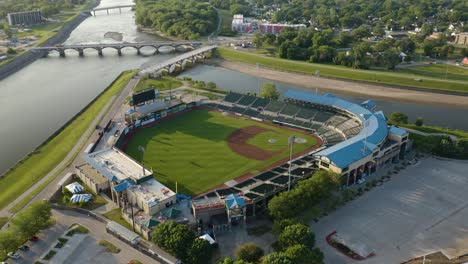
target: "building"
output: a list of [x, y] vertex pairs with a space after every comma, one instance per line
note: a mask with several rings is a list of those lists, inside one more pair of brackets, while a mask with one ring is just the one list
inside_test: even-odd
[[468, 33], [465, 32], [465, 33], [456, 34], [455, 36], [455, 40], [454, 43], [458, 45], [461, 45], [468, 46]]
[[390, 38], [395, 40], [399, 40], [409, 38], [408, 34], [404, 33], [389, 33], [391, 34], [387, 34], [387, 38]]
[[283, 24], [261, 23], [259, 21], [251, 20], [244, 18], [242, 14], [237, 14], [233, 16], [232, 25], [232, 30], [243, 33], [258, 32], [265, 34], [269, 33], [272, 34], [279, 34], [283, 28], [290, 27], [288, 28], [293, 28], [297, 30], [306, 28], [306, 24]]
[[355, 104], [338, 98], [330, 94], [320, 95], [290, 90], [283, 95], [290, 101], [300, 102], [303, 104], [308, 104], [314, 107], [324, 107], [353, 117], [361, 123], [363, 128], [358, 134], [344, 141], [320, 151], [314, 154], [318, 162], [317, 164], [319, 169], [323, 169], [330, 170], [341, 175], [342, 182], [344, 186], [352, 185], [374, 172], [385, 165], [404, 157], [408, 143], [408, 131], [392, 126], [388, 126], [383, 112], [379, 111], [375, 112], [364, 105]]
[[35, 11], [31, 11], [15, 13], [8, 13], [7, 16], [7, 20], [10, 26], [23, 25], [31, 25], [40, 23], [43, 21], [42, 17], [42, 13], [39, 9]]
[[128, 206], [132, 206], [140, 209], [149, 215], [154, 215], [163, 209], [173, 205], [176, 201], [176, 193], [154, 179], [152, 170], [147, 169], [118, 149], [114, 147], [87, 154], [84, 157], [88, 164], [79, 166], [76, 169], [79, 176], [86, 184], [98, 192], [109, 190], [113, 201], [120, 207]]
[[241, 14], [235, 14], [233, 17], [231, 28], [234, 31], [245, 33], [251, 32], [253, 29], [253, 24], [250, 22], [244, 19], [243, 15]]
[[279, 34], [283, 28], [292, 28], [296, 30], [305, 29], [307, 25], [303, 24], [275, 24], [265, 23], [259, 25], [259, 31], [263, 34], [269, 34], [267, 33], [274, 34]]

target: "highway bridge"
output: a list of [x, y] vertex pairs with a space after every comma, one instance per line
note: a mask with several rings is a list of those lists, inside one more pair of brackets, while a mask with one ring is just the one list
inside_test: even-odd
[[94, 17], [96, 15], [96, 11], [100, 11], [105, 10], [107, 11], [107, 14], [109, 14], [109, 10], [114, 9], [119, 9], [120, 14], [122, 12], [122, 8], [131, 8], [135, 7], [135, 4], [132, 4], [128, 5], [121, 5], [105, 7], [96, 8], [89, 10], [83, 12], [88, 12], [93, 14]]
[[205, 53], [209, 52], [218, 47], [217, 45], [211, 45], [209, 46], [205, 46], [186, 53], [182, 54], [178, 56], [156, 64], [140, 70], [139, 75], [149, 75], [156, 74], [162, 70], [167, 69], [170, 73], [174, 71], [176, 65], [179, 65], [183, 69], [185, 66], [186, 61], [190, 61], [194, 63], [198, 60], [205, 60]]
[[151, 47], [155, 49], [155, 54], [159, 53], [160, 48], [165, 47], [171, 47], [176, 50], [181, 47], [186, 47], [197, 48], [203, 44], [203, 42], [197, 41], [181, 41], [177, 42], [152, 42], [130, 43], [126, 42], [122, 43], [102, 44], [90, 44], [68, 45], [59, 45], [53, 46], [35, 47], [31, 49], [44, 52], [44, 56], [47, 56], [49, 52], [57, 51], [61, 57], [65, 57], [65, 50], [74, 50], [78, 52], [79, 56], [84, 56], [84, 50], [89, 49], [95, 49], [101, 57], [103, 54], [102, 50], [108, 48], [117, 50], [118, 56], [122, 55], [122, 49], [127, 47], [133, 48], [137, 50], [137, 54], [141, 54], [140, 50], [144, 47]]

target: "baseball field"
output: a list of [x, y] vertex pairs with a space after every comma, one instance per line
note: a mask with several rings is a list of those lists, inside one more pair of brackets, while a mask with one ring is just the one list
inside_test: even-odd
[[[170, 188], [175, 190], [176, 181], [178, 185], [178, 192], [189, 195], [196, 195], [236, 178], [255, 174], [289, 157], [288, 138], [291, 134], [306, 141], [294, 144], [293, 152], [297, 154], [321, 145], [320, 139], [300, 131], [235, 116], [229, 116], [219, 112], [207, 110], [192, 110], [174, 118], [162, 122], [154, 126], [137, 131], [128, 141], [125, 151], [137, 161], [141, 161], [142, 154], [145, 166], [154, 170], [155, 178]], [[146, 149], [143, 154], [138, 150], [139, 145]]]

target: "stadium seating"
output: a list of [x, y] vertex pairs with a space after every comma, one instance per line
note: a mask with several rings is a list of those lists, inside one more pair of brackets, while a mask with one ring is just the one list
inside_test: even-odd
[[256, 116], [258, 117], [257, 118], [264, 120], [271, 121], [275, 118], [274, 117], [270, 115], [260, 114]]
[[328, 112], [318, 112], [314, 119], [314, 121], [325, 123], [328, 119], [332, 117], [335, 114]]
[[218, 103], [217, 108], [223, 111], [227, 111], [231, 108], [230, 107], [220, 104], [219, 105]]
[[278, 101], [271, 101], [265, 109], [265, 110], [276, 113], [281, 111], [285, 106], [285, 103]]
[[230, 113], [231, 112], [242, 114], [245, 110], [245, 108], [237, 107], [239, 106], [235, 106], [229, 109]]
[[342, 131], [348, 130], [353, 128], [361, 126], [357, 122], [351, 119], [347, 121], [340, 124], [341, 125], [336, 126], [336, 128]]
[[243, 98], [243, 95], [238, 93], [233, 92], [229, 92], [224, 99], [224, 101], [232, 103], [235, 103], [240, 100], [242, 96]]
[[349, 118], [343, 116], [337, 115], [335, 115], [325, 122], [329, 125], [335, 127], [349, 120]]
[[270, 102], [270, 100], [268, 99], [261, 98], [257, 98], [253, 104], [250, 106], [253, 108], [257, 108], [261, 107], [263, 108], [267, 106]]
[[255, 101], [256, 97], [248, 95], [244, 95], [238, 102], [237, 104], [247, 106], [251, 105], [254, 101]]
[[299, 111], [301, 108], [293, 104], [288, 104], [281, 110], [280, 114], [291, 116], [295, 116]]
[[309, 119], [313, 118], [317, 113], [317, 110], [313, 109], [303, 108], [297, 113], [296, 117], [299, 117], [305, 119]]
[[251, 117], [256, 117], [260, 112], [257, 111], [249, 108], [247, 108], [243, 114]]

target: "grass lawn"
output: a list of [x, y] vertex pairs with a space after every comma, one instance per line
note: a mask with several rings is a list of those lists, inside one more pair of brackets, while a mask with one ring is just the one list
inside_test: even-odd
[[414, 74], [366, 70], [359, 70], [336, 65], [320, 64], [289, 60], [274, 57], [270, 57], [258, 54], [236, 50], [224, 47], [219, 47], [218, 50], [221, 57], [237, 61], [253, 64], [259, 63], [267, 67], [282, 70], [302, 73], [313, 74], [319, 69], [321, 76], [327, 76], [368, 82], [379, 83], [412, 87], [427, 88], [437, 90], [453, 91], [457, 92], [468, 93], [468, 83], [458, 80], [451, 81], [432, 77], [418, 76], [415, 77]]
[[422, 126], [418, 126], [411, 124], [403, 124], [399, 126], [405, 127], [424, 132], [429, 133], [443, 133], [450, 134], [456, 136], [461, 139], [461, 138], [465, 138], [468, 139], [468, 131], [440, 127], [434, 126], [425, 126], [427, 125]]
[[7, 217], [0, 217], [0, 229], [8, 222], [9, 218]]
[[[72, 121], [66, 128], [37, 151], [26, 158], [18, 165], [4, 175], [0, 180], [0, 208], [3, 208], [16, 199], [21, 194], [46, 175], [63, 160], [90, 125], [96, 116], [110, 99], [121, 91], [136, 72], [135, 70], [125, 72], [91, 105], [81, 114]], [[47, 185], [41, 185], [38, 189], [34, 190], [36, 194]], [[32, 197], [27, 196], [25, 201], [19, 201], [26, 204]], [[77, 151], [76, 155], [81, 153]]]
[[[175, 182], [178, 182], [178, 192], [190, 195], [194, 195], [219, 185], [229, 180], [250, 172], [255, 173], [273, 163], [287, 157], [289, 153], [287, 146], [287, 137], [292, 134], [307, 139], [307, 144], [295, 144], [294, 151], [299, 152], [316, 145], [316, 139], [308, 135], [273, 126], [266, 123], [261, 123], [246, 119], [227, 117], [220, 113], [206, 110], [194, 110], [162, 123], [138, 132], [130, 139], [126, 152], [137, 160], [141, 160], [141, 153], [137, 150], [138, 146], [144, 146], [146, 150], [144, 156], [145, 165], [153, 168], [156, 179], [175, 191]], [[273, 148], [280, 153], [264, 161], [253, 160], [233, 152], [228, 145], [227, 140], [228, 136], [238, 129], [253, 125], [261, 127], [274, 131], [274, 135], [269, 133], [262, 133], [252, 139], [254, 145], [266, 150]], [[270, 136], [275, 136], [279, 141], [272, 147], [268, 141]]]
[[135, 92], [148, 88], [152, 88], [160, 90], [158, 91], [163, 91], [167, 90], [174, 89], [181, 87], [183, 83], [180, 81], [174, 78], [166, 77], [164, 77], [160, 80], [151, 80], [153, 79], [140, 80], [140, 81], [133, 91]]
[[443, 64], [434, 64], [430, 65], [410, 67], [401, 68], [397, 70], [398, 72], [409, 73], [414, 74], [420, 76], [435, 77], [445, 79], [446, 73], [447, 71], [447, 79], [452, 80], [457, 80], [468, 81], [468, 68], [464, 68], [451, 65]]
[[110, 242], [106, 240], [100, 240], [98, 244], [105, 247], [105, 251], [116, 254], [120, 252], [121, 250], [116, 246]]
[[121, 208], [117, 208], [103, 214], [105, 217], [125, 227], [130, 230], [133, 230], [132, 226], [122, 217]]

